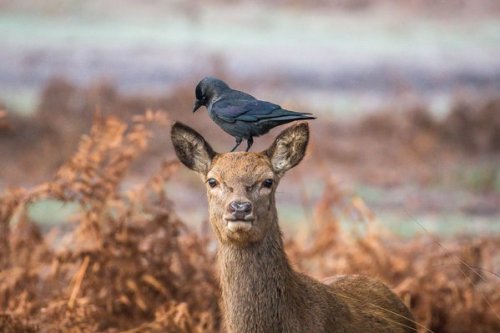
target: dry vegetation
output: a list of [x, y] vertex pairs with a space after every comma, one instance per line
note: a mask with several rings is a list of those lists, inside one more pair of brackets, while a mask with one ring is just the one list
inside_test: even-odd
[[[150, 178], [129, 189], [123, 184], [134, 162], [142, 159], [151, 140], [150, 123], [169, 123], [163, 113], [147, 112], [126, 123], [115, 116], [96, 115], [89, 134], [80, 139], [76, 153], [59, 170], [52, 180], [29, 189], [11, 188], [0, 195], [0, 331], [5, 332], [218, 332], [222, 330], [218, 296], [219, 292], [212, 239], [193, 232], [176, 215], [164, 186], [177, 167], [177, 162], [163, 162]], [[498, 332], [500, 328], [500, 310], [499, 263], [500, 238], [492, 236], [477, 238], [458, 238], [448, 241], [426, 236], [407, 241], [395, 238], [383, 232], [373, 215], [361, 199], [342, 192], [334, 182], [326, 180], [328, 184], [321, 200], [316, 207], [310, 233], [299, 240], [291, 239], [287, 242], [287, 251], [297, 268], [321, 279], [331, 274], [360, 273], [376, 276], [390, 285], [411, 308], [421, 326], [421, 331], [446, 332]], [[26, 213], [30, 205], [48, 197], [79, 204], [78, 213], [72, 218], [74, 227], [71, 232], [42, 234]], [[361, 226], [359, 233], [340, 231], [338, 219], [347, 215]]]
[[[217, 285], [212, 271], [213, 255], [207, 251], [207, 241], [188, 231], [170, 208], [163, 186], [176, 167], [176, 163], [164, 163], [155, 175], [136, 188], [126, 191], [119, 190], [125, 174], [132, 162], [145, 150], [149, 137], [145, 124], [165, 120], [162, 114], [149, 112], [143, 117], [136, 117], [131, 128], [114, 117], [105, 118], [97, 117], [89, 135], [82, 138], [77, 152], [59, 171], [53, 180], [30, 190], [11, 190], [1, 196], [2, 245], [2, 262], [0, 302], [5, 310], [3, 327], [13, 332], [37, 330], [69, 332], [119, 330], [129, 329], [176, 332], [200, 331], [215, 331], [218, 326]], [[43, 237], [33, 223], [27, 218], [26, 209], [29, 204], [49, 197], [70, 202], [78, 202], [80, 208], [74, 232], [58, 237], [52, 234]], [[18, 220], [15, 226], [11, 225], [13, 219]]]

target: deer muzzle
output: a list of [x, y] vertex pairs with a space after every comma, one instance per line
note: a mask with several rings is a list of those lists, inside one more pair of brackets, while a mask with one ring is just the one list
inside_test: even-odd
[[227, 211], [225, 218], [229, 230], [234, 232], [241, 231], [247, 231], [251, 229], [254, 220], [253, 211], [253, 207], [250, 201], [233, 201], [229, 203]]

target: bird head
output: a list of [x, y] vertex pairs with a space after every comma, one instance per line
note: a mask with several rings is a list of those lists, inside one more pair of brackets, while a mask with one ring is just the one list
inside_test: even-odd
[[216, 98], [225, 90], [230, 89], [228, 85], [223, 81], [213, 77], [205, 77], [198, 83], [195, 90], [195, 94], [196, 100], [193, 108], [193, 112], [195, 112], [202, 106], [208, 107], [212, 100]]

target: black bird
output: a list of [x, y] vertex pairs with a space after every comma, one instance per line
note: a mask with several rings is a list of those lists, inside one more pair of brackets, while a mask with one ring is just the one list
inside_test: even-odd
[[253, 144], [253, 137], [259, 136], [267, 133], [270, 129], [283, 124], [297, 120], [308, 119], [316, 119], [309, 113], [303, 113], [291, 111], [283, 109], [278, 105], [268, 102], [259, 100], [250, 95], [243, 92], [232, 89], [223, 81], [212, 77], [206, 77], [197, 84], [195, 92], [196, 101], [192, 112], [196, 112], [202, 105], [207, 107], [211, 119], [225, 131], [236, 139], [236, 145], [230, 150], [233, 151], [241, 144], [243, 138], [247, 140], [247, 152]]

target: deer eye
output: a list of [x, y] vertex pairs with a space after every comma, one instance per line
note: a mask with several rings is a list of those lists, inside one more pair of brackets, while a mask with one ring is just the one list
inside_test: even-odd
[[273, 179], [265, 179], [262, 184], [264, 187], [268, 188], [272, 187], [273, 183]]
[[218, 184], [217, 180], [213, 178], [209, 178], [207, 181], [208, 185], [212, 188], [214, 188]]

